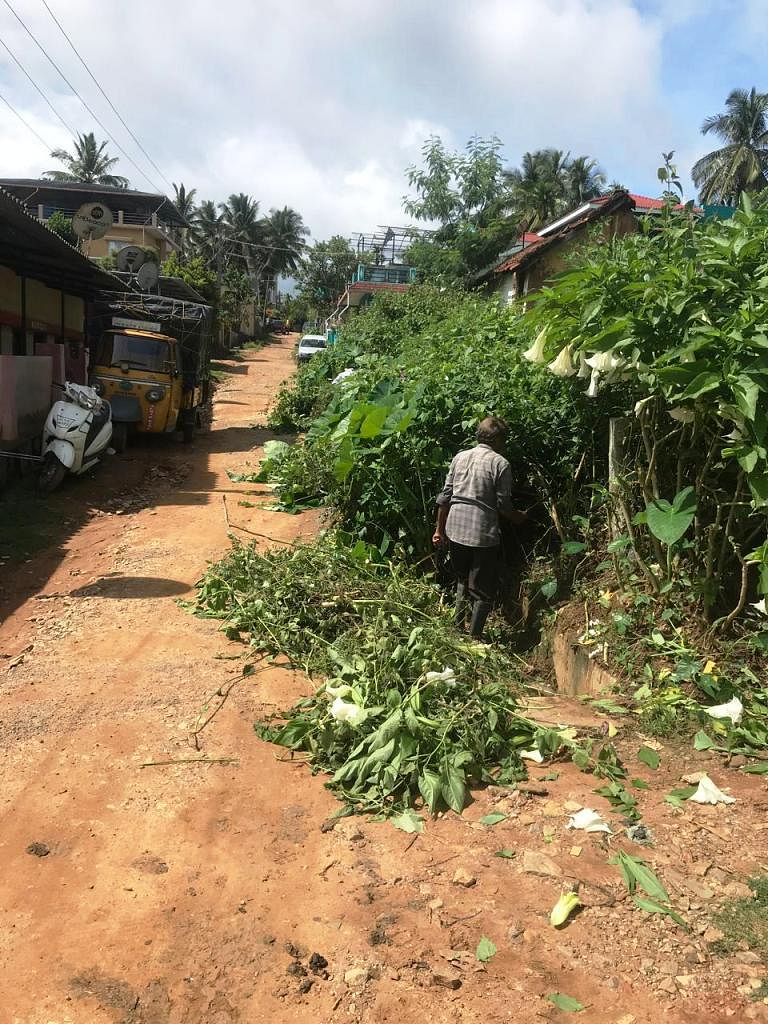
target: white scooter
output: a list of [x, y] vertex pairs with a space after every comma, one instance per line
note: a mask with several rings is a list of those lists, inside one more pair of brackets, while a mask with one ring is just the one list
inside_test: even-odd
[[48, 415], [44, 428], [42, 442], [42, 455], [43, 465], [37, 483], [40, 493], [50, 493], [59, 485], [68, 472], [78, 475], [93, 467], [105, 453], [112, 453], [109, 445], [112, 435], [111, 406], [91, 387], [69, 382], [64, 385], [64, 397], [53, 405]]

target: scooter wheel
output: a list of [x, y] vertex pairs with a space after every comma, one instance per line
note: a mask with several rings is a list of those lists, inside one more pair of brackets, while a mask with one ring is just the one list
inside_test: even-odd
[[67, 473], [67, 469], [54, 454], [49, 452], [45, 457], [42, 468], [37, 480], [37, 490], [39, 494], [48, 494], [55, 490], [63, 480]]

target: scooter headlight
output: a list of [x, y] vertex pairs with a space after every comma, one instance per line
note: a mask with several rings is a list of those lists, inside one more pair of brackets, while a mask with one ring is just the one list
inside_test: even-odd
[[150, 388], [145, 393], [146, 400], [153, 403], [161, 401], [164, 397], [166, 391], [162, 388]]
[[103, 396], [105, 392], [105, 386], [103, 382], [97, 379], [95, 379], [92, 383], [93, 388], [99, 396]]

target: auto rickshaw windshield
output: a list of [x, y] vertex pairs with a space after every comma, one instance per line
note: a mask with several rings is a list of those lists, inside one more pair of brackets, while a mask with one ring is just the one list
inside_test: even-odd
[[168, 364], [171, 357], [168, 343], [157, 339], [124, 334], [106, 333], [101, 338], [96, 364], [103, 366], [118, 366], [125, 364], [132, 368], [138, 368], [153, 372], [163, 372], [168, 370]]

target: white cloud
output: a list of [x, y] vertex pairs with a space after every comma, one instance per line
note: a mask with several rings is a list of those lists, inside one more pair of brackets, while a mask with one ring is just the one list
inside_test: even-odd
[[[662, 42], [672, 20], [670, 0], [657, 0], [643, 13], [629, 0], [471, 0], [421, 0], [417, 3], [365, 4], [357, 0], [220, 0], [216, 6], [201, 0], [133, 0], [129, 5], [82, 0], [48, 0], [96, 74], [168, 179], [198, 188], [198, 196], [224, 199], [232, 191], [249, 191], [265, 209], [288, 204], [301, 211], [316, 237], [373, 228], [376, 224], [403, 221], [401, 198], [406, 189], [404, 167], [418, 160], [422, 142], [430, 134], [439, 134], [452, 146], [462, 146], [472, 134], [499, 134], [511, 164], [526, 150], [548, 145], [597, 156], [611, 175], [633, 186], [653, 178], [661, 149], [696, 149], [698, 124], [678, 125], [660, 89]], [[37, 0], [12, 0], [24, 19], [137, 162], [146, 165]], [[9, 14], [0, 4], [0, 32], [72, 124], [104, 136]], [[0, 105], [0, 175], [33, 176], [51, 165], [44, 148]], [[13, 65], [0, 54], [0, 88], [51, 145], [66, 144], [66, 133]], [[141, 189], [149, 186], [123, 159], [120, 168]]]

